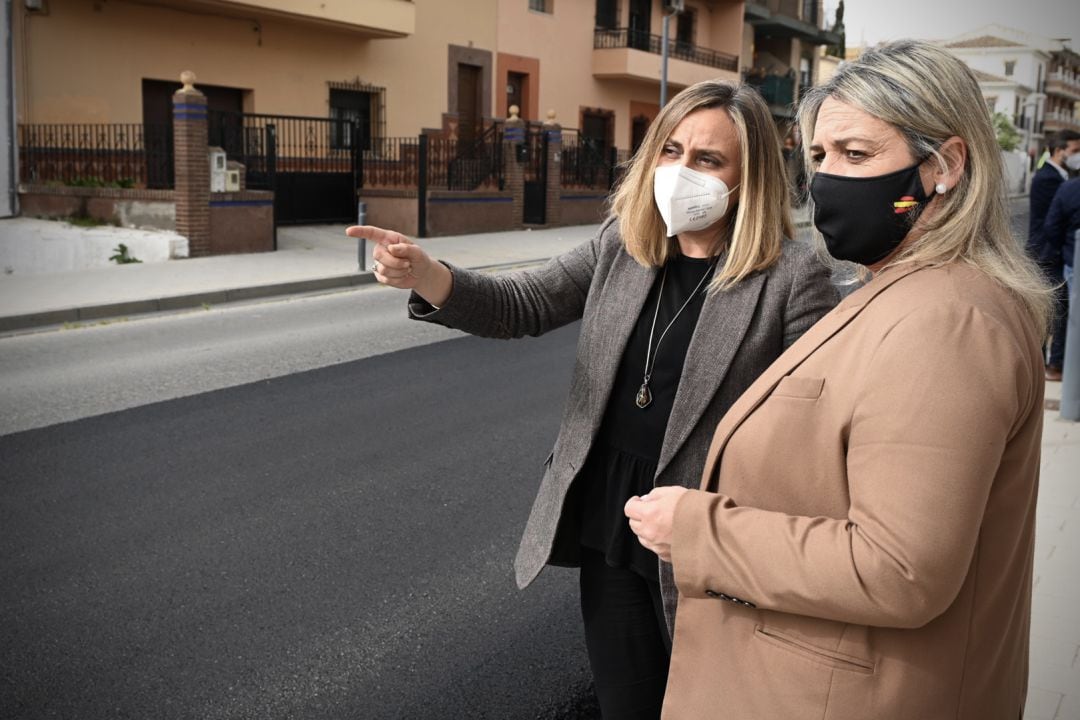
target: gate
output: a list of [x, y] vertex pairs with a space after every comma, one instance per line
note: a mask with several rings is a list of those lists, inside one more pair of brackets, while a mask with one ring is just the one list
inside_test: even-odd
[[247, 188], [273, 190], [275, 222], [279, 224], [346, 223], [355, 221], [357, 190], [361, 183], [362, 139], [356, 122], [351, 120], [223, 112], [210, 112], [209, 144], [223, 147], [228, 158], [242, 162], [246, 169]]
[[544, 224], [546, 220], [546, 202], [548, 145], [547, 132], [541, 127], [528, 127], [524, 145], [526, 156], [523, 169], [524, 185], [523, 222], [527, 224]]

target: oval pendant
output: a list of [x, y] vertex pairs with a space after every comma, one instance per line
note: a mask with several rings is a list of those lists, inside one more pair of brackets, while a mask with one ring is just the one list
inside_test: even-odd
[[651, 393], [648, 387], [647, 383], [643, 383], [636, 394], [635, 402], [637, 406], [642, 409], [646, 408], [652, 401]]

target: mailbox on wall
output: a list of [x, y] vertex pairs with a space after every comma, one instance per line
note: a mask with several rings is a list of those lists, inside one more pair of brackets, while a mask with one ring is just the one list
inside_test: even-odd
[[226, 192], [226, 179], [227, 171], [226, 152], [221, 148], [212, 146], [209, 150], [210, 172], [210, 188], [211, 192]]

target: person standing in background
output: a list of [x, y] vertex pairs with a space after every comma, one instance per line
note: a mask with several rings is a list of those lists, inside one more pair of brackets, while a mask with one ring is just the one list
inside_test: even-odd
[[1048, 381], [1060, 381], [1063, 361], [1068, 311], [1068, 292], [1064, 285], [1064, 269], [1060, 254], [1055, 254], [1052, 248], [1047, 248], [1044, 238], [1044, 226], [1051, 203], [1058, 189], [1069, 177], [1067, 167], [1070, 157], [1080, 153], [1080, 133], [1064, 129], [1051, 137], [1048, 143], [1049, 158], [1032, 178], [1029, 200], [1030, 213], [1027, 249], [1030, 256], [1038, 261], [1051, 283], [1062, 284], [1055, 297], [1058, 307], [1050, 328], [1050, 344], [1047, 351], [1045, 376]]
[[[1080, 177], [1076, 177], [1062, 184], [1058, 189], [1051, 204], [1044, 226], [1044, 254], [1050, 257], [1059, 257], [1061, 262], [1067, 297], [1074, 298], [1075, 270], [1075, 252], [1076, 238], [1080, 233]], [[1055, 332], [1061, 334], [1062, 362], [1058, 380], [1071, 373], [1080, 372], [1080, 368], [1067, 366], [1069, 359], [1065, 351], [1069, 329], [1069, 314], [1080, 312], [1080, 308], [1073, 307], [1070, 301], [1064, 316], [1064, 320]], [[1080, 153], [1075, 153], [1066, 159], [1068, 169], [1073, 173], [1080, 172]], [[1047, 375], [1048, 380], [1054, 379]]]

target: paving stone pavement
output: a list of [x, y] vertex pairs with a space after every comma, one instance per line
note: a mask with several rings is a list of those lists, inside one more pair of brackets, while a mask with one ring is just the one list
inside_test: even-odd
[[[1056, 410], [1047, 410], [1044, 417], [1041, 478], [1038, 499], [1032, 622], [1031, 627], [1031, 668], [1025, 720], [1080, 720], [1080, 423], [1062, 420]], [[1046, 384], [1046, 398], [1060, 399], [1061, 383]]]

